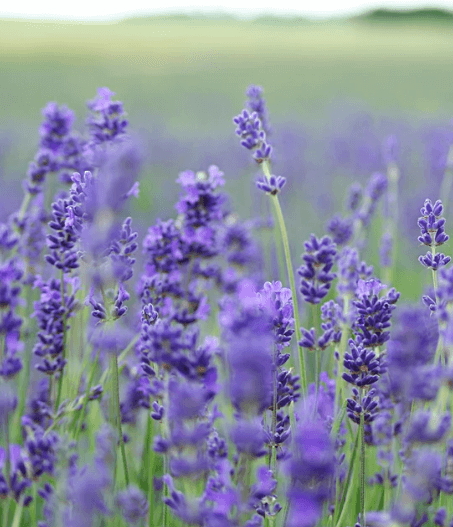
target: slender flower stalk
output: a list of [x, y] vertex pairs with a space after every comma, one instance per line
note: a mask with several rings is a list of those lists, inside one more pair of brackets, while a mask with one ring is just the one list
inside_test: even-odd
[[[293, 302], [294, 309], [295, 329], [297, 344], [302, 338], [296, 287], [295, 283], [295, 279], [290, 250], [288, 237], [285, 222], [279, 201], [278, 194], [269, 194], [274, 207], [276, 223], [279, 225], [280, 233], [283, 245], [287, 271]], [[298, 348], [299, 370], [301, 378], [302, 392], [307, 393], [306, 361], [303, 348], [298, 344]], [[266, 161], [261, 164], [265, 176], [269, 181], [271, 177], [268, 163]]]
[[114, 407], [116, 411], [115, 419], [119, 437], [120, 447], [123, 465], [124, 475], [125, 479], [126, 487], [129, 486], [129, 474], [126, 454], [122, 429], [121, 420], [119, 388], [118, 363], [117, 354], [113, 353], [112, 352], [111, 356], [112, 382], [114, 391], [112, 395], [114, 402]]
[[[360, 481], [360, 505], [361, 521], [364, 526], [366, 526], [365, 517], [365, 475], [366, 463], [365, 440], [365, 413], [362, 411], [360, 415]], [[360, 396], [360, 400], [362, 400], [364, 391], [363, 387], [359, 390]]]

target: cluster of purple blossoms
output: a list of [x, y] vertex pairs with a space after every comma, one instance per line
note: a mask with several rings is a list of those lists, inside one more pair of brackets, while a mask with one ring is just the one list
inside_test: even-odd
[[234, 117], [233, 121], [237, 127], [235, 131], [237, 135], [241, 138], [241, 145], [249, 150], [254, 151], [253, 157], [256, 162], [260, 164], [270, 159], [272, 152], [272, 146], [266, 142], [266, 134], [262, 127], [258, 114], [254, 112], [250, 114], [245, 108], [240, 114]]
[[426, 199], [423, 206], [420, 210], [422, 216], [418, 219], [418, 223], [421, 233], [418, 239], [420, 243], [432, 248], [433, 251], [428, 251], [426, 255], [419, 257], [420, 263], [426, 267], [430, 268], [436, 272], [440, 267], [444, 266], [450, 262], [451, 258], [441, 253], [434, 253], [434, 248], [443, 244], [450, 238], [445, 232], [444, 226], [446, 219], [441, 217], [443, 210], [442, 202], [438, 199], [433, 205], [430, 199]]
[[177, 220], [160, 221], [150, 228], [143, 244], [144, 252], [147, 259], [146, 270], [141, 282], [142, 310], [141, 334], [138, 348], [141, 354], [142, 370], [150, 384], [150, 393], [157, 399], [153, 402], [151, 417], [162, 423], [162, 434], [155, 438], [154, 450], [169, 458], [169, 473], [162, 478], [169, 490], [169, 495], [163, 499], [177, 517], [188, 523], [202, 524], [206, 515], [211, 514], [211, 508], [206, 506], [204, 495], [189, 497], [176, 490], [177, 481], [194, 481], [204, 479], [210, 472], [213, 462], [209, 447], [213, 436], [213, 422], [217, 415], [216, 411], [210, 409], [210, 403], [217, 391], [217, 371], [211, 360], [218, 346], [215, 340], [207, 338], [203, 343], [199, 342], [198, 322], [208, 316], [210, 308], [205, 291], [210, 279], [218, 279], [220, 270], [211, 262], [221, 249], [219, 233], [223, 225], [225, 197], [217, 191], [223, 184], [223, 174], [213, 165], [207, 173], [186, 171], [177, 178], [183, 189], [176, 207], [181, 217]]
[[259, 179], [257, 180], [256, 185], [259, 189], [269, 194], [274, 195], [278, 194], [282, 189], [286, 183], [286, 178], [279, 176], [272, 175], [268, 178], [264, 175]]
[[391, 324], [392, 313], [400, 296], [399, 292], [392, 288], [383, 296], [379, 298], [379, 292], [386, 287], [382, 285], [379, 280], [373, 279], [367, 281], [359, 280], [357, 284], [356, 296], [352, 303], [356, 310], [356, 318], [353, 328], [355, 332], [360, 338], [364, 347], [373, 347], [382, 346], [390, 337], [389, 329]]
[[329, 235], [331, 236], [334, 243], [339, 246], [346, 245], [351, 239], [353, 235], [354, 231], [354, 226], [353, 219], [350, 217], [343, 218], [340, 214], [335, 214], [328, 222], [326, 225], [326, 229]]
[[350, 373], [343, 373], [343, 379], [349, 383], [359, 387], [367, 386], [377, 382], [381, 373], [381, 362], [374, 352], [369, 350], [360, 343], [356, 343], [353, 339], [349, 340], [350, 353], [346, 352], [344, 356], [344, 366]]
[[269, 135], [271, 131], [269, 120], [268, 112], [266, 102], [263, 96], [264, 90], [261, 86], [255, 85], [250, 85], [246, 90], [246, 94], [247, 98], [246, 105], [248, 109], [252, 112], [256, 112], [261, 122], [261, 125], [266, 134]]
[[89, 129], [92, 143], [99, 145], [111, 142], [124, 137], [128, 123], [123, 107], [123, 103], [119, 101], [113, 101], [112, 97], [116, 94], [107, 88], [103, 87], [98, 89], [98, 95], [86, 104], [92, 113], [87, 117], [87, 124]]
[[332, 268], [335, 262], [335, 257], [337, 253], [336, 246], [328, 236], [318, 239], [312, 234], [309, 240], [304, 242], [305, 252], [302, 256], [304, 263], [298, 270], [298, 274], [302, 277], [300, 290], [305, 301], [314, 304], [318, 304], [328, 293], [330, 289], [332, 281], [336, 278], [336, 274], [332, 272]]
[[290, 357], [289, 353], [282, 353], [283, 349], [289, 346], [294, 332], [294, 325], [293, 306], [291, 292], [288, 288], [283, 288], [281, 282], [266, 282], [258, 294], [260, 309], [271, 315], [274, 340], [274, 348], [272, 356], [272, 387], [271, 426], [266, 432], [268, 448], [277, 448], [277, 459], [283, 459], [287, 454], [283, 447], [291, 433], [289, 416], [285, 409], [292, 403], [297, 401], [300, 395], [299, 376], [295, 376], [288, 370], [283, 367]]
[[40, 134], [41, 138], [39, 148], [34, 160], [28, 167], [28, 178], [25, 184], [27, 191], [34, 196], [42, 191], [42, 186], [48, 174], [53, 173], [59, 173], [60, 180], [65, 183], [71, 183], [71, 172], [88, 169], [88, 165], [84, 159], [83, 152], [84, 141], [71, 130], [75, 119], [73, 112], [64, 105], [60, 106], [51, 101], [43, 110], [44, 120], [40, 127]]
[[361, 187], [357, 182], [350, 186], [346, 205], [349, 215], [344, 217], [340, 214], [336, 214], [330, 219], [326, 225], [326, 230], [338, 246], [345, 246], [357, 233], [358, 226], [362, 225], [367, 228], [375, 211], [378, 203], [387, 188], [387, 178], [379, 172], [371, 176], [364, 194]]
[[320, 337], [316, 338], [316, 331], [314, 327], [309, 330], [301, 327], [301, 332], [303, 337], [301, 341], [299, 341], [299, 345], [312, 351], [317, 349], [322, 350], [326, 349], [331, 343], [339, 343], [342, 335], [342, 325], [344, 324], [345, 320], [343, 312], [343, 308], [332, 300], [330, 300], [321, 306], [321, 328], [323, 332]]
[[270, 130], [268, 124], [266, 104], [262, 96], [263, 90], [261, 87], [252, 85], [247, 90], [246, 94], [248, 98], [246, 104], [250, 111], [245, 109], [232, 120], [237, 127], [235, 132], [241, 139], [241, 145], [250, 150], [254, 151], [253, 157], [258, 164], [262, 163], [271, 159], [272, 149], [271, 145], [267, 143], [266, 137]]
[[[13, 257], [3, 262], [0, 266], [0, 337], [3, 343], [3, 352], [0, 365], [0, 376], [7, 379], [15, 376], [22, 368], [22, 361], [18, 354], [22, 350], [23, 344], [21, 341], [20, 334], [22, 323], [22, 318], [18, 315], [17, 310], [20, 305], [21, 282], [24, 272], [22, 264], [19, 259]], [[15, 245], [7, 244], [11, 249]], [[6, 226], [3, 232], [6, 233]]]
[[365, 261], [359, 261], [359, 254], [357, 250], [346, 246], [339, 255], [337, 263], [338, 271], [338, 283], [337, 288], [339, 293], [343, 296], [347, 295], [351, 297], [356, 293], [357, 285], [359, 280], [369, 280], [373, 274], [373, 267], [367, 265]]
[[387, 177], [380, 173], [376, 173], [371, 176], [364, 194], [364, 199], [361, 207], [358, 213], [358, 217], [364, 226], [368, 226], [380, 199], [387, 189], [388, 184]]
[[331, 497], [331, 484], [334, 473], [334, 448], [326, 428], [318, 421], [309, 423], [305, 422], [301, 423], [296, 430], [292, 450], [292, 456], [287, 462], [287, 473], [291, 482], [288, 492], [290, 502], [287, 526], [292, 527], [312, 527], [316, 525], [321, 517], [324, 503]]
[[39, 371], [51, 376], [62, 371], [66, 363], [66, 359], [64, 358], [65, 336], [69, 327], [68, 320], [74, 313], [77, 308], [77, 304], [74, 291], [70, 294], [62, 291], [61, 281], [53, 278], [47, 281], [38, 278], [34, 285], [40, 289], [40, 299], [34, 305], [35, 310], [33, 316], [36, 318], [39, 330], [38, 333], [38, 339], [33, 349], [33, 353], [43, 361], [36, 366]]

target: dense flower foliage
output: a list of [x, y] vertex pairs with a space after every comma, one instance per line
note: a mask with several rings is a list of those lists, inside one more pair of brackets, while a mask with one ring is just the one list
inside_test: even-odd
[[301, 245], [302, 263], [295, 275], [281, 200], [286, 198], [288, 177], [272, 175], [273, 149], [267, 140], [271, 130], [263, 87], [250, 85], [244, 110], [233, 119], [242, 146], [251, 152], [262, 173], [256, 177], [257, 199], [270, 201], [276, 214], [272, 223], [266, 218], [241, 219], [232, 209], [226, 191], [230, 177], [214, 164], [201, 171], [185, 170], [176, 179], [181, 195], [167, 217], [150, 219], [145, 229], [132, 217], [132, 198], [139, 196], [140, 157], [129, 134], [124, 106], [108, 88], [101, 88], [89, 103], [85, 134], [73, 132], [75, 114], [65, 106], [50, 102], [44, 109], [37, 154], [28, 169], [22, 202], [0, 229], [0, 527], [192, 525], [202, 527], [344, 527], [453, 525], [453, 449], [451, 403], [453, 390], [453, 275], [449, 256], [435, 250], [448, 242], [442, 202], [426, 200], [421, 210], [419, 242], [431, 249], [419, 262], [432, 269], [433, 283], [418, 306], [404, 305], [397, 278], [399, 143], [395, 134], [382, 139], [382, 155], [388, 172], [371, 172], [367, 185], [353, 184], [347, 191], [344, 213], [334, 212], [320, 238], [313, 234]]

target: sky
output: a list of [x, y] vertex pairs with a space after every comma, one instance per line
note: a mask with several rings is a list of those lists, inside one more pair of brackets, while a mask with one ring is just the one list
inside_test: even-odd
[[159, 2], [152, 0], [110, 0], [106, 2], [93, 2], [93, 0], [78, 0], [74, 2], [63, 2], [59, 0], [16, 0], [12, 2], [1, 2], [0, 11], [0, 18], [32, 18], [78, 20], [107, 20], [131, 16], [174, 13], [204, 13], [208, 14], [227, 13], [246, 18], [267, 14], [286, 16], [303, 16], [316, 19], [334, 16], [352, 15], [371, 9], [382, 7], [399, 9], [423, 7], [439, 7], [453, 10], [453, 0], [375, 0], [318, 0], [314, 2], [310, 0], [250, 0], [221, 0], [213, 4], [212, 0], [173, 0], [166, 0]]

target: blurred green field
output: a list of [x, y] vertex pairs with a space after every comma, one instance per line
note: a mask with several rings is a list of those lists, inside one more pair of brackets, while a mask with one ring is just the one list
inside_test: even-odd
[[318, 118], [335, 99], [346, 97], [368, 103], [374, 108], [414, 113], [453, 114], [453, 99], [451, 95], [453, 26], [443, 24], [373, 25], [362, 22], [332, 22], [305, 24], [255, 24], [246, 21], [156, 18], [141, 22], [74, 24], [0, 20], [0, 84], [3, 120], [38, 120], [37, 110], [50, 99], [61, 101], [80, 111], [83, 107], [83, 101], [92, 96], [98, 86], [107, 84], [125, 100], [132, 119], [138, 119], [143, 112], [162, 115], [171, 128], [210, 131], [224, 121], [229, 125], [232, 111], [237, 111], [243, 98], [244, 88], [251, 82], [264, 84], [271, 111], [283, 116], [295, 114], [307, 118]]
[[[99, 86], [109, 86], [125, 104], [133, 130], [149, 130], [163, 125], [167, 133], [200, 150], [206, 140], [214, 136], [231, 138], [233, 134], [231, 118], [242, 109], [245, 88], [252, 83], [264, 85], [272, 122], [293, 121], [307, 123], [321, 131], [327, 116], [338, 107], [367, 107], [379, 114], [402, 116], [417, 120], [428, 116], [444, 120], [453, 114], [452, 77], [453, 25], [446, 23], [424, 23], [372, 24], [358, 20], [309, 23], [297, 21], [242, 21], [227, 19], [157, 17], [112, 23], [79, 23], [0, 20], [0, 97], [2, 109], [0, 132], [14, 138], [4, 162], [5, 174], [20, 179], [35, 151], [41, 109], [50, 99], [66, 104], [76, 112], [80, 127], [86, 113], [85, 100], [93, 98]], [[160, 173], [156, 166], [147, 176], [142, 187], [148, 197], [144, 202], [150, 215], [153, 204], [168, 199], [161, 192], [162, 182], [170, 177], [172, 183], [178, 171], [184, 168], [198, 169], [203, 167], [185, 165], [178, 157], [173, 174]], [[299, 239], [313, 229], [303, 198], [299, 197], [289, 216], [289, 224]], [[412, 273], [402, 261], [399, 276], [405, 277], [406, 290], [418, 295], [421, 290], [420, 269]], [[241, 212], [246, 213], [250, 207], [250, 198], [242, 187]], [[222, 158], [215, 163], [222, 167]]]

